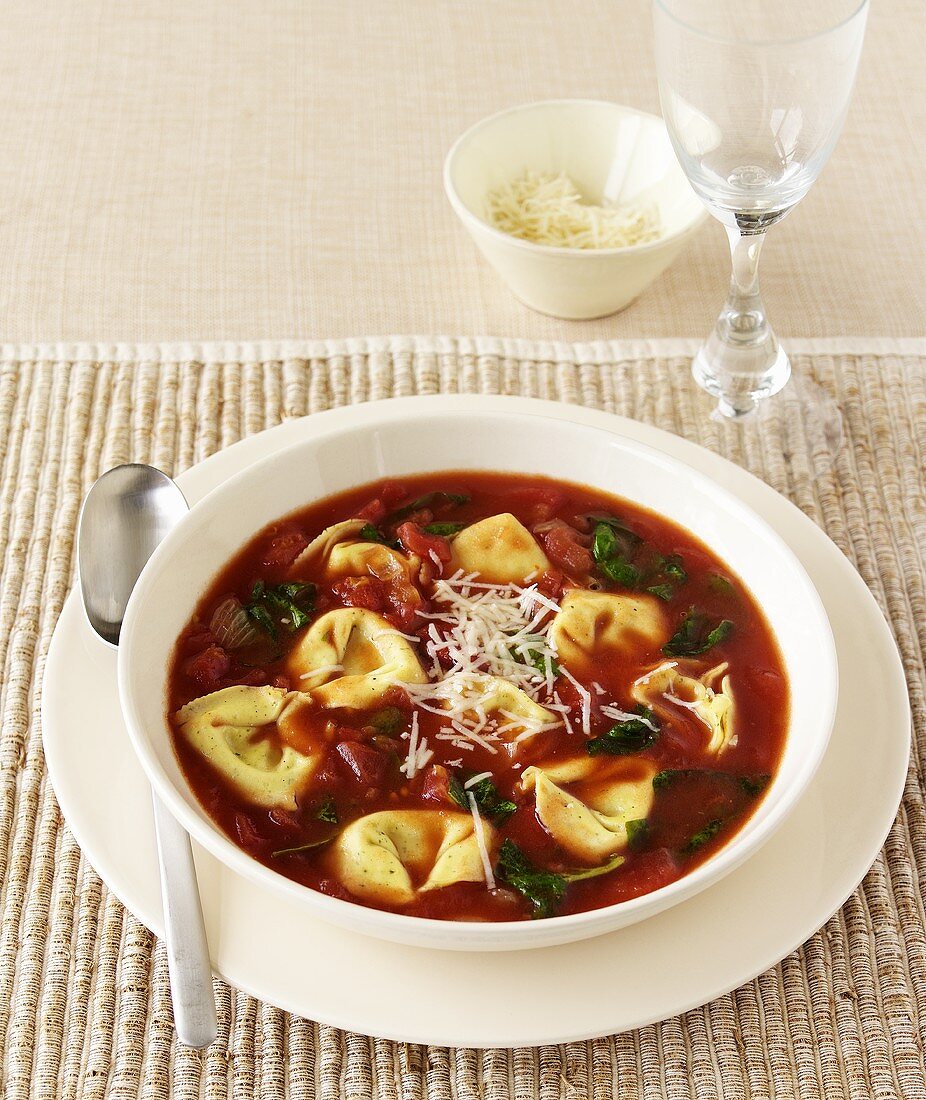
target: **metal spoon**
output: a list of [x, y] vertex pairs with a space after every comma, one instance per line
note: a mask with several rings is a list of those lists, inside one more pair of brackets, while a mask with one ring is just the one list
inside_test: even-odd
[[[95, 482], [83, 503], [78, 526], [78, 570], [83, 604], [90, 624], [107, 645], [117, 646], [128, 599], [141, 571], [157, 545], [189, 509], [180, 488], [164, 473], [148, 465], [130, 464], [112, 468]], [[189, 836], [154, 793], [154, 814], [170, 980], [176, 1030], [179, 1042], [192, 1047], [207, 1047], [216, 1037], [217, 1027], [210, 961]]]

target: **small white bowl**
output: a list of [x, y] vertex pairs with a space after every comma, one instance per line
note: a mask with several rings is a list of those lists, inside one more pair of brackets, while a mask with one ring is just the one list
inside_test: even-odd
[[[609, 315], [626, 307], [668, 267], [704, 221], [708, 213], [691, 188], [677, 160], [662, 119], [626, 106], [590, 100], [554, 100], [511, 108], [482, 120], [463, 134], [450, 150], [444, 165], [444, 184], [450, 203], [484, 256], [520, 301], [539, 312], [565, 319], [589, 319]], [[621, 204], [645, 199], [657, 204], [665, 231], [657, 240], [628, 247], [589, 250], [540, 245], [511, 236], [493, 227], [487, 219], [487, 194], [521, 175], [528, 170], [544, 173], [566, 173], [589, 201]]]
[[[521, 401], [510, 413], [473, 397], [469, 412], [452, 405], [436, 411], [430, 399], [393, 400], [366, 414], [356, 427], [319, 433], [240, 472], [202, 499], [158, 547], [142, 574], [129, 603], [117, 656], [120, 698], [133, 746], [154, 788], [192, 837], [231, 869], [292, 899], [314, 915], [355, 931], [416, 946], [469, 950], [503, 950], [546, 946], [587, 938], [639, 921], [702, 890], [742, 863], [773, 833], [796, 804], [823, 757], [833, 722], [837, 681], [835, 649], [829, 624], [817, 593], [796, 557], [763, 520], [714, 482], [675, 459], [620, 434], [551, 418], [542, 402]], [[266, 524], [319, 498], [385, 476], [403, 476], [438, 469], [477, 469], [541, 474], [586, 483], [646, 505], [681, 524], [714, 548], [751, 590], [764, 609], [782, 651], [791, 687], [790, 727], [780, 767], [758, 809], [729, 843], [690, 873], [657, 891], [607, 908], [535, 921], [487, 923], [433, 920], [380, 911], [325, 895], [283, 876], [251, 858], [219, 829], [196, 799], [179, 766], [167, 725], [167, 671], [175, 641], [209, 582], [235, 552]]]

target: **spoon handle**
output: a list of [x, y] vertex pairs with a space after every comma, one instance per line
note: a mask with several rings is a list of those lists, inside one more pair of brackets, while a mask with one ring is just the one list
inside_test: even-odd
[[159, 859], [167, 954], [176, 1033], [180, 1042], [187, 1046], [199, 1048], [207, 1046], [217, 1037], [217, 1026], [211, 968], [189, 835], [169, 812], [157, 795], [153, 794], [155, 828]]

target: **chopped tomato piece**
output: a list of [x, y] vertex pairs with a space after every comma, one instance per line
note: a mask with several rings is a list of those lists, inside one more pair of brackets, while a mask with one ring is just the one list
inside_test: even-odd
[[396, 481], [386, 481], [379, 490], [382, 499], [388, 508], [393, 508], [404, 498], [409, 495], [408, 487], [404, 483]]
[[212, 645], [186, 662], [185, 669], [188, 676], [199, 684], [202, 688], [214, 689], [221, 680], [228, 675], [231, 667], [231, 659], [225, 650], [215, 645]]
[[337, 880], [327, 878], [319, 881], [318, 886], [319, 891], [329, 896], [337, 898], [344, 901], [350, 901], [352, 902], [356, 900]]
[[215, 639], [210, 630], [205, 624], [198, 624], [183, 638], [182, 649], [184, 653], [192, 655], [197, 654], [215, 644]]
[[266, 845], [267, 839], [258, 830], [250, 816], [242, 812], [237, 812], [234, 817], [235, 830], [239, 838], [240, 843], [248, 850], [261, 849]]
[[651, 892], [679, 878], [682, 871], [672, 852], [665, 848], [660, 848], [649, 852], [641, 853], [635, 862], [632, 878], [632, 887], [626, 896], [631, 897]]
[[367, 787], [380, 787], [385, 780], [388, 768], [388, 762], [385, 756], [375, 748], [357, 741], [342, 741], [337, 746], [337, 752], [348, 766], [356, 779]]
[[413, 523], [421, 527], [425, 527], [434, 521], [434, 514], [429, 508], [421, 508], [405, 517], [405, 522]]
[[282, 568], [290, 566], [309, 543], [308, 537], [300, 530], [294, 529], [280, 534], [273, 538], [264, 555], [263, 564], [269, 567]]
[[559, 600], [562, 595], [565, 577], [557, 570], [545, 570], [536, 581], [538, 590], [551, 599]]
[[449, 794], [449, 774], [446, 768], [440, 765], [432, 765], [424, 775], [421, 793], [421, 797], [429, 802], [448, 803], [452, 801]]
[[518, 486], [506, 492], [506, 502], [512, 510], [519, 513], [529, 526], [551, 519], [563, 502], [563, 495], [559, 490], [545, 486]]
[[390, 609], [386, 614], [387, 619], [402, 632], [407, 632], [414, 624], [418, 609], [423, 605], [416, 588], [409, 586], [390, 586], [387, 590], [385, 595], [386, 601]]
[[438, 535], [427, 534], [416, 524], [412, 522], [406, 522], [397, 527], [397, 535], [408, 552], [429, 558], [432, 552], [440, 561], [445, 563], [450, 561], [452, 556], [450, 544], [446, 538]]
[[355, 517], [375, 525], [381, 522], [387, 512], [387, 508], [382, 499], [377, 498], [370, 501], [362, 508], [357, 513]]
[[553, 564], [571, 574], [585, 574], [591, 572], [594, 562], [591, 552], [582, 542], [583, 536], [569, 525], [559, 521], [539, 535], [547, 555]]
[[332, 591], [346, 607], [357, 607], [373, 611], [380, 611], [384, 608], [386, 601], [386, 586], [376, 578], [366, 577], [347, 577], [332, 585]]

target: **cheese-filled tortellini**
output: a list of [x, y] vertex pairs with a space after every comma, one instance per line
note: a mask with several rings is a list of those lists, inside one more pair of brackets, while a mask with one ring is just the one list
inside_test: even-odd
[[379, 614], [360, 608], [341, 608], [326, 613], [312, 624], [291, 652], [287, 664], [288, 673], [299, 678], [301, 688], [310, 693], [319, 705], [329, 708], [343, 707], [363, 710], [375, 705], [393, 683], [426, 683], [426, 676], [412, 645]]
[[706, 751], [719, 755], [728, 747], [736, 743], [734, 727], [734, 702], [727, 663], [723, 663], [697, 677], [686, 675], [676, 664], [666, 663], [638, 680], [632, 691], [634, 699], [658, 711], [667, 712], [667, 702], [680, 705], [694, 713], [711, 734]]
[[645, 645], [658, 645], [666, 636], [665, 612], [655, 597], [609, 593], [575, 588], [564, 594], [550, 628], [549, 635], [560, 660], [568, 666], [582, 664], [609, 650], [618, 650]]
[[[493, 713], [498, 717], [500, 725], [508, 725], [513, 727], [507, 731], [507, 740], [517, 736], [519, 730], [529, 729], [535, 731], [540, 727], [557, 724], [558, 716], [539, 704], [523, 691], [501, 677], [486, 676], [479, 682], [480, 694], [474, 690], [475, 685], [470, 685], [468, 701], [479, 718]], [[518, 726], [519, 719], [524, 725]]]
[[536, 815], [547, 831], [560, 846], [576, 857], [589, 863], [601, 863], [627, 846], [627, 821], [645, 819], [651, 810], [654, 796], [652, 781], [657, 769], [647, 760], [618, 760], [606, 762], [587, 757], [567, 760], [525, 769], [521, 781], [522, 790], [535, 792]]
[[503, 513], [482, 520], [467, 527], [456, 536], [452, 542], [453, 568], [460, 569], [465, 573], [476, 573], [485, 581], [493, 583], [522, 583], [531, 575], [548, 569], [551, 563], [532, 534], [510, 513]]
[[[349, 824], [332, 844], [327, 858], [332, 871], [347, 889], [358, 898], [383, 904], [399, 906], [409, 904], [418, 894], [461, 882], [484, 882], [485, 873], [471, 815], [437, 810], [386, 810], [367, 815]], [[494, 831], [488, 822], [482, 823], [487, 851], [491, 852], [494, 845]]]
[[297, 793], [314, 772], [318, 761], [314, 754], [307, 755], [260, 735], [262, 729], [280, 720], [294, 693], [267, 686], [259, 687], [238, 685], [229, 687], [189, 702], [176, 713], [176, 720], [184, 736], [240, 793], [262, 807], [295, 808]]
[[411, 578], [416, 575], [420, 566], [420, 559], [416, 556], [405, 554], [381, 543], [360, 541], [339, 542], [331, 548], [325, 573], [330, 577], [371, 575], [384, 580], [392, 580], [399, 577]]
[[318, 536], [309, 543], [296, 559], [292, 568], [297, 574], [304, 567], [326, 561], [336, 545], [344, 541], [356, 538], [364, 526], [364, 521], [360, 519], [349, 519], [325, 528]]

